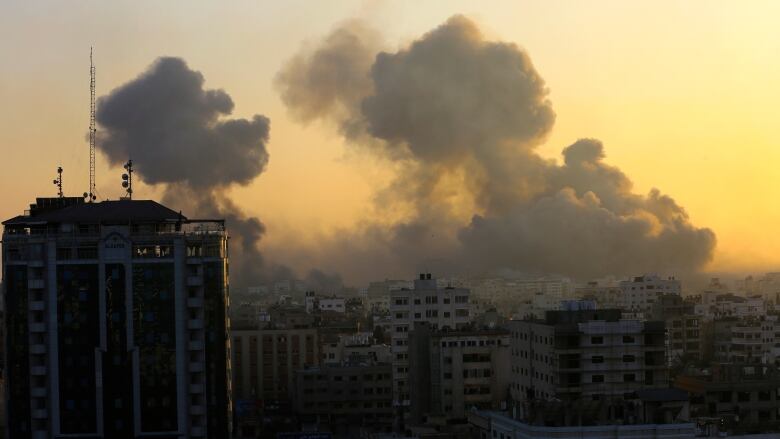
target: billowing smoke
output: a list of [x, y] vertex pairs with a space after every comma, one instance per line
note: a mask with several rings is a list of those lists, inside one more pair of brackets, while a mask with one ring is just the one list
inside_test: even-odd
[[269, 137], [269, 119], [257, 114], [251, 119], [225, 119], [233, 110], [232, 98], [222, 90], [207, 90], [203, 88], [204, 78], [199, 72], [190, 69], [182, 58], [165, 57], [157, 59], [144, 73], [98, 100], [97, 121], [101, 127], [98, 145], [112, 165], [118, 165], [132, 157], [138, 176], [148, 184], [165, 184], [164, 203], [192, 217], [207, 218], [225, 218], [231, 235], [231, 282], [240, 286], [256, 284], [263, 278], [263, 266], [258, 244], [265, 230], [259, 219], [245, 215], [225, 194], [230, 185], [246, 185], [263, 172], [269, 159], [266, 147]]
[[514, 268], [529, 272], [558, 273], [584, 277], [652, 271], [679, 273], [698, 270], [711, 259], [716, 241], [713, 231], [692, 225], [681, 205], [654, 189], [647, 195], [635, 194], [628, 176], [604, 162], [604, 149], [598, 140], [583, 139], [564, 149], [562, 166], [539, 156], [535, 149], [547, 139], [555, 120], [546, 85], [525, 51], [513, 44], [486, 40], [472, 20], [457, 16], [396, 52], [380, 52], [377, 35], [352, 22], [333, 31], [320, 46], [306, 50], [292, 59], [277, 76], [277, 86], [291, 113], [306, 123], [316, 119], [334, 123], [350, 144], [383, 157], [399, 171], [392, 184], [378, 193], [376, 207], [381, 212], [403, 212], [403, 217], [391, 224], [377, 222], [364, 224], [359, 230], [337, 233], [329, 244], [316, 250], [327, 256], [329, 268], [373, 278], [433, 267], [486, 270]]

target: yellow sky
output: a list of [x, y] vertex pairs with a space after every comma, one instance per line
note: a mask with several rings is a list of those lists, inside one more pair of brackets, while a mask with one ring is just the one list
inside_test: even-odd
[[[561, 149], [580, 137], [594, 137], [604, 141], [608, 162], [621, 168], [633, 180], [639, 193], [656, 186], [686, 207], [695, 225], [711, 227], [718, 235], [718, 250], [710, 269], [718, 271], [766, 270], [780, 267], [778, 224], [780, 220], [780, 123], [775, 120], [780, 94], [780, 35], [778, 2], [540, 1], [441, 1], [357, 1], [103, 2], [72, 1], [50, 2], [3, 1], [0, 7], [0, 214], [4, 219], [21, 212], [35, 196], [56, 194], [51, 182], [57, 165], [64, 165], [66, 190], [72, 195], [85, 191], [87, 176], [88, 51], [95, 45], [99, 96], [139, 74], [159, 55], [179, 56], [205, 75], [207, 88], [224, 88], [236, 102], [235, 115], [244, 117], [259, 113], [271, 118], [270, 166], [252, 185], [233, 191], [246, 210], [261, 217], [268, 227], [266, 245], [283, 247], [285, 240], [301, 235], [312, 237], [336, 227], [347, 227], [366, 215], [372, 193], [388, 178], [377, 164], [349, 153], [340, 137], [329, 126], [314, 124], [304, 128], [290, 119], [271, 82], [282, 64], [306, 42], [313, 43], [341, 21], [359, 16], [383, 31], [389, 47], [400, 47], [459, 12], [475, 19], [490, 38], [512, 41], [525, 48], [549, 86], [557, 120], [550, 139], [540, 152], [556, 158]], [[119, 170], [109, 170], [102, 161], [98, 170], [99, 192], [108, 198], [120, 195]], [[155, 191], [138, 187], [137, 196], [155, 197]]]

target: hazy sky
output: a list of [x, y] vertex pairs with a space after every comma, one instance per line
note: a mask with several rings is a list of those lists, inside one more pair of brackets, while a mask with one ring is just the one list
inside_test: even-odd
[[[190, 1], [34, 2], [5, 0], [0, 7], [0, 217], [16, 216], [37, 196], [57, 193], [51, 181], [59, 164], [65, 168], [65, 190], [70, 195], [81, 194], [87, 187], [88, 64], [89, 46], [95, 46], [98, 97], [137, 76], [159, 56], [178, 56], [204, 75], [207, 88], [224, 89], [235, 101], [234, 117], [262, 114], [271, 119], [268, 169], [250, 185], [233, 190], [234, 198], [250, 213], [261, 217], [268, 229], [262, 246], [280, 249], [288, 242], [315, 238], [336, 228], [348, 228], [367, 216], [373, 194], [389, 180], [382, 164], [349, 148], [332, 127], [316, 122], [305, 127], [291, 119], [272, 81], [282, 67], [304, 45], [313, 45], [342, 21], [359, 17], [382, 31], [388, 48], [403, 47], [457, 13], [474, 19], [489, 39], [512, 41], [526, 50], [548, 87], [557, 118], [552, 133], [540, 150], [542, 155], [560, 160], [561, 150], [583, 136], [602, 140], [609, 163], [619, 167], [634, 181], [636, 192], [644, 194], [656, 186], [686, 208], [694, 225], [711, 228], [717, 235], [718, 245], [710, 271], [771, 270], [780, 265], [778, 224], [780, 220], [780, 124], [776, 121], [780, 71], [780, 2], [524, 1], [240, 1], [220, 2]], [[121, 194], [119, 169], [110, 169], [101, 156], [97, 173], [99, 194], [114, 199]], [[161, 193], [137, 186], [136, 197], [157, 198]]]

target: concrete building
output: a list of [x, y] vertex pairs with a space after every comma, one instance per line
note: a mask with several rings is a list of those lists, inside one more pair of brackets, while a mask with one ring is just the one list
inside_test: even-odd
[[446, 287], [442, 288], [437, 286], [437, 281], [429, 274], [420, 274], [420, 278], [414, 281], [414, 289], [391, 290], [390, 316], [392, 320], [391, 338], [394, 358], [393, 365], [394, 394], [398, 403], [402, 405], [408, 405], [410, 398], [408, 382], [408, 344], [409, 332], [416, 322], [427, 322], [434, 328], [458, 329], [468, 325], [471, 317], [469, 302], [470, 290], [463, 288]]
[[681, 422], [665, 424], [646, 424], [583, 426], [557, 427], [530, 425], [516, 420], [502, 413], [485, 411], [469, 413], [469, 422], [474, 427], [475, 433], [473, 437], [481, 439], [579, 439], [586, 438], [609, 439], [633, 438], [674, 439], [693, 439], [696, 435], [695, 423]]
[[317, 296], [314, 291], [305, 292], [305, 309], [307, 313], [324, 312], [329, 312], [346, 313], [346, 300], [347, 299], [333, 296]]
[[222, 221], [193, 221], [153, 201], [126, 200], [85, 203], [82, 198], [38, 198], [27, 213], [4, 222], [3, 245], [3, 272], [9, 348], [5, 360], [7, 379], [6, 405], [8, 415], [7, 438], [89, 437], [94, 438], [134, 438], [144, 435], [166, 438], [228, 437], [231, 417], [227, 272], [227, 234]]
[[241, 411], [236, 417], [236, 431], [238, 437], [255, 437], [260, 428], [259, 419], [260, 414], [290, 413], [295, 392], [294, 384], [296, 371], [319, 364], [318, 334], [316, 328], [280, 328], [268, 327], [260, 329], [232, 331], [233, 397]]
[[640, 319], [650, 317], [644, 314], [650, 314], [654, 305], [661, 295], [668, 294], [681, 295], [681, 283], [673, 277], [662, 278], [656, 274], [646, 274], [619, 283], [619, 286], [623, 293], [622, 301], [620, 308], [625, 312], [626, 316]]
[[[663, 322], [645, 322], [634, 320], [622, 320], [620, 310], [585, 310], [581, 311], [548, 311], [545, 321], [511, 321], [509, 325], [512, 335], [511, 367], [513, 378], [511, 393], [513, 402], [512, 415], [521, 420], [557, 418], [565, 425], [582, 424], [585, 418], [595, 423], [602, 414], [618, 420], [624, 418], [623, 408], [626, 401], [636, 400], [638, 390], [667, 387], [669, 378], [665, 355], [665, 332]], [[595, 412], [589, 414], [590, 407], [583, 407], [582, 411], [561, 413], [538, 411], [534, 409], [538, 402], [553, 401], [580, 401], [593, 402]]]
[[444, 417], [451, 419], [465, 419], [466, 412], [471, 409], [496, 410], [505, 409], [510, 382], [509, 356], [510, 350], [509, 332], [502, 329], [480, 329], [445, 330], [433, 329], [428, 322], [416, 322], [409, 338], [409, 358], [410, 372], [409, 377], [412, 421], [421, 422], [425, 416]]
[[699, 360], [703, 359], [704, 349], [704, 331], [702, 319], [694, 313], [695, 304], [679, 295], [675, 294], [665, 294], [660, 296], [654, 305], [650, 315], [653, 320], [664, 321], [667, 329], [666, 337], [667, 357], [670, 365], [679, 363], [683, 361]]
[[777, 409], [780, 405], [780, 396], [777, 391], [780, 387], [780, 373], [777, 368], [733, 363], [731, 364], [715, 364], [709, 371], [694, 371], [675, 377], [674, 386], [689, 393], [690, 399], [690, 414], [692, 420], [702, 419], [707, 420], [718, 419], [724, 430], [733, 433], [763, 433], [780, 431], [780, 414]]
[[780, 322], [777, 315], [764, 316], [766, 317], [731, 318], [719, 319], [712, 322], [715, 334], [712, 341], [714, 349], [714, 357], [717, 361], [739, 363], [775, 365], [780, 359]]
[[337, 341], [322, 344], [322, 364], [342, 364], [348, 362], [355, 362], [354, 359], [358, 359], [363, 362], [382, 363], [391, 363], [393, 358], [392, 350], [391, 346], [373, 339], [373, 333], [361, 333], [350, 335], [343, 335], [339, 336]]
[[392, 431], [395, 412], [393, 405], [391, 363], [359, 362], [348, 362], [341, 364], [330, 364], [317, 367], [298, 370], [296, 374], [296, 385], [295, 410], [307, 426], [317, 431], [327, 431], [343, 435], [354, 435], [366, 431]]

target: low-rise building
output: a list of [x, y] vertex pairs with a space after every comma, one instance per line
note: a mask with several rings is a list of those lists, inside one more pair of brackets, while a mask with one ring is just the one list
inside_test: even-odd
[[[599, 416], [607, 416], [613, 419], [623, 419], [625, 407], [638, 398], [637, 392], [641, 390], [667, 387], [669, 375], [665, 354], [665, 323], [621, 319], [621, 310], [580, 310], [576, 311], [552, 311], [547, 313], [545, 320], [510, 321], [512, 345], [511, 356], [513, 416], [520, 420], [557, 419], [565, 425], [580, 423], [586, 418], [597, 423]], [[538, 401], [591, 401], [592, 408], [585, 407], [583, 411], [562, 413], [535, 409]]]
[[620, 307], [624, 312], [628, 316], [641, 319], [649, 317], [648, 316], [661, 295], [670, 294], [681, 295], [681, 282], [673, 277], [663, 278], [656, 274], [646, 274], [619, 283], [619, 286], [623, 293], [622, 300]]
[[295, 410], [306, 424], [313, 424], [317, 431], [328, 431], [340, 434], [355, 434], [361, 431], [391, 431], [393, 426], [394, 412], [392, 389], [391, 363], [357, 362], [349, 362], [342, 364], [328, 364], [317, 367], [298, 370], [295, 379], [296, 385]]
[[778, 411], [780, 400], [778, 393], [780, 386], [780, 372], [777, 368], [742, 364], [727, 363], [715, 365], [708, 371], [697, 370], [676, 376], [674, 386], [689, 393], [690, 401], [690, 415], [692, 420], [701, 419], [705, 420], [718, 419], [733, 433], [775, 432], [780, 431], [780, 415]]

